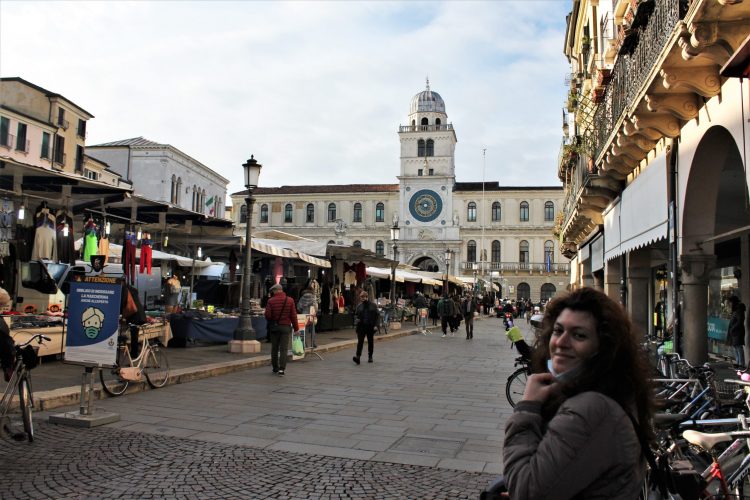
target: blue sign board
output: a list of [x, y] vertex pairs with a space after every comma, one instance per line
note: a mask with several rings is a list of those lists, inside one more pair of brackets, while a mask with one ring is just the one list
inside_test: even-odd
[[94, 366], [114, 366], [116, 358], [121, 295], [122, 285], [112, 278], [90, 277], [83, 282], [72, 282], [68, 299], [68, 333], [66, 339], [65, 362]]
[[718, 317], [708, 316], [707, 331], [708, 338], [719, 341], [723, 342], [726, 338], [729, 321]]

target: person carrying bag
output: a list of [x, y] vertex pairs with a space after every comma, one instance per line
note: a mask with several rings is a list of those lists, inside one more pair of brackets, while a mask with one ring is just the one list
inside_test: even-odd
[[293, 300], [285, 294], [280, 284], [275, 284], [270, 289], [271, 297], [268, 301], [264, 315], [267, 321], [268, 332], [271, 338], [271, 357], [273, 373], [284, 377], [286, 367], [289, 342], [291, 333], [299, 330], [297, 318], [297, 311]]

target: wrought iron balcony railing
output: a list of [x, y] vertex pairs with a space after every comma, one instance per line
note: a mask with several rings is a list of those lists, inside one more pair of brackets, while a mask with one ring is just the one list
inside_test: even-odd
[[662, 0], [655, 2], [655, 7], [645, 28], [639, 31], [639, 38], [631, 55], [620, 54], [615, 61], [610, 82], [605, 91], [603, 99], [594, 113], [593, 140], [593, 157], [598, 160], [605, 151], [626, 110], [633, 108], [637, 97], [649, 82], [647, 80], [674, 31], [687, 12], [689, 0]]

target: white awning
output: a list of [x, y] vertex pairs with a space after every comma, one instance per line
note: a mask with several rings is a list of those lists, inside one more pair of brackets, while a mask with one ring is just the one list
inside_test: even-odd
[[667, 237], [668, 230], [667, 171], [666, 158], [663, 153], [648, 165], [646, 169], [623, 191], [619, 205], [619, 218], [616, 209], [611, 209], [605, 216], [605, 259], [609, 260], [632, 250], [643, 247]]
[[330, 261], [310, 255], [302, 251], [297, 248], [301, 242], [282, 240], [261, 239], [251, 238], [251, 247], [255, 250], [271, 255], [286, 258], [298, 259], [308, 263], [319, 267], [330, 268], [331, 266]]
[[[368, 266], [366, 269], [366, 274], [373, 277], [384, 279], [391, 279], [391, 270], [387, 269]], [[403, 282], [404, 280], [403, 276], [400, 275], [397, 269], [395, 279], [396, 277], [396, 282]]]

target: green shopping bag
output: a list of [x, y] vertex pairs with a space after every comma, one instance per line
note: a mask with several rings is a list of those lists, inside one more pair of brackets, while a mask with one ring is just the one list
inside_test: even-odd
[[301, 336], [294, 336], [292, 342], [292, 352], [294, 356], [300, 356], [304, 355], [304, 346]]

